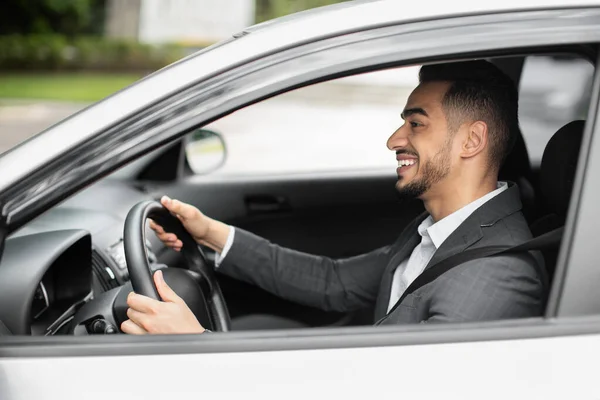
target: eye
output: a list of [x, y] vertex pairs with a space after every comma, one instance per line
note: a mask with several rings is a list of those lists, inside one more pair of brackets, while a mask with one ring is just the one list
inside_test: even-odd
[[412, 128], [416, 128], [422, 126], [422, 124], [416, 121], [411, 121], [409, 122]]

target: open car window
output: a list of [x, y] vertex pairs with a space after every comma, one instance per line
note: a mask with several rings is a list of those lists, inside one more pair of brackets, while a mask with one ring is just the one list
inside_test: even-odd
[[226, 135], [228, 155], [226, 162], [214, 173], [228, 175], [250, 175], [257, 176], [274, 174], [335, 172], [357, 170], [384, 170], [393, 171], [395, 161], [389, 157], [389, 151], [385, 145], [387, 139], [402, 123], [400, 113], [410, 93], [418, 83], [418, 65], [413, 67], [397, 68], [332, 80], [291, 91], [242, 109], [207, 126]]
[[[222, 166], [205, 175], [187, 171], [175, 179], [157, 180], [150, 172], [143, 179], [150, 196], [125, 183], [129, 178], [94, 185], [30, 224], [11, 237], [25, 243], [26, 237], [68, 228], [94, 233], [92, 253], [81, 253], [91, 259], [90, 268], [78, 272], [92, 275], [91, 287], [79, 286], [78, 290], [86, 295], [93, 289], [91, 298], [99, 298], [129, 282], [119, 217], [112, 226], [116, 206], [122, 219], [136, 200], [158, 197], [165, 193], [194, 205], [208, 215], [240, 229], [265, 237], [272, 242], [299, 251], [339, 259], [361, 255], [394, 242], [405, 227], [423, 211], [420, 205], [399, 203], [396, 198], [393, 177], [397, 162], [386, 144], [387, 139], [403, 122], [400, 114], [412, 89], [418, 84], [418, 65], [388, 69], [327, 81], [287, 92], [241, 109], [202, 128], [220, 133], [227, 148], [227, 159]], [[223, 275], [219, 277], [232, 319], [233, 330], [260, 330], [372, 325], [375, 310], [367, 307], [354, 312], [325, 311], [283, 300], [274, 294]], [[543, 171], [529, 158], [517, 151], [507, 158], [507, 166], [528, 165], [507, 178], [519, 185], [523, 208], [534, 234], [538, 235], [565, 224], [566, 210], [548, 226], [547, 218], [552, 212], [544, 200]], [[57, 294], [52, 288], [68, 285], [69, 281], [56, 281], [62, 267], [58, 261], [51, 261], [36, 288], [32, 332], [42, 333], [55, 324], [48, 310], [61, 317], [69, 304], [52, 303]], [[188, 164], [198, 164], [211, 156], [218, 141], [211, 142], [196, 153], [182, 150], [191, 143], [205, 141], [205, 137], [195, 131], [189, 139], [162, 154], [174, 153], [175, 157], [146, 156], [155, 171], [162, 171], [186, 158]], [[146, 251], [154, 265], [183, 266], [183, 261], [150, 234]], [[542, 102], [547, 92], [526, 92], [528, 75], [523, 72], [521, 93], [532, 105]], [[557, 261], [556, 248], [546, 261], [552, 279]], [[555, 124], [558, 130], [577, 114], [569, 114]], [[520, 107], [525, 119], [531, 114], [531, 105]], [[65, 323], [51, 333], [67, 333], [69, 325]], [[352, 176], [371, 170], [369, 177], [356, 180]], [[587, 80], [587, 68], [581, 68], [579, 80]], [[81, 216], [93, 211], [94, 218], [82, 220]], [[285, 322], [274, 322], [269, 316], [283, 317]], [[209, 260], [213, 263], [217, 256], [208, 250]], [[77, 246], [89, 238], [77, 237]], [[86, 281], [83, 275], [76, 278], [77, 283]], [[587, 109], [589, 102], [578, 107]], [[524, 133], [526, 142], [532, 138]], [[523, 131], [528, 133], [526, 121]]]

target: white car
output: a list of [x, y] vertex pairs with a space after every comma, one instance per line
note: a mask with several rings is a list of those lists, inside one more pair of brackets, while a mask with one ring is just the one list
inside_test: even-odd
[[[593, 364], [600, 356], [600, 269], [595, 254], [600, 216], [600, 148], [598, 118], [600, 82], [596, 68], [600, 51], [600, 0], [558, 0], [447, 2], [425, 0], [420, 2], [390, 1], [349, 2], [294, 15], [248, 28], [226, 41], [192, 55], [91, 106], [0, 155], [0, 399], [105, 399], [296, 398], [322, 398], [597, 399], [599, 395]], [[557, 184], [554, 195], [540, 190], [544, 161], [540, 154], [553, 133], [574, 118], [573, 111], [544, 120], [548, 93], [525, 92], [530, 105], [521, 109], [523, 139], [500, 174], [519, 183], [527, 217], [534, 224], [545, 216], [542, 204], [555, 195], [571, 201], [567, 212], [553, 220], [566, 227], [560, 248], [551, 249], [557, 262], [545, 315], [538, 318], [462, 324], [372, 326], [370, 310], [349, 314], [329, 313], [286, 302], [262, 291], [221, 276], [194, 274], [175, 267], [192, 262], [165, 248], [144, 226], [140, 203], [155, 200], [165, 193], [196, 205], [207, 214], [299, 250], [340, 258], [388, 244], [421, 209], [419, 204], [398, 205], [394, 193], [394, 165], [362, 165], [356, 169], [309, 168], [270, 170], [262, 165], [271, 143], [275, 159], [308, 166], [324, 161], [317, 151], [328, 142], [319, 135], [275, 137], [260, 136], [253, 122], [285, 121], [291, 128], [302, 123], [278, 108], [263, 121], [230, 122], [252, 109], [303, 87], [318, 88], [332, 80], [359, 74], [471, 58], [489, 58], [525, 88], [541, 86], [522, 82], [539, 59], [586, 64], [576, 82], [593, 82], [592, 89], [553, 94], [554, 104], [569, 102], [588, 112], [580, 146], [566, 141], [564, 158], [554, 162], [557, 183], [563, 170], [573, 173], [572, 188]], [[189, 274], [199, 286], [197, 316], [215, 334], [137, 337], [117, 333], [132, 279], [147, 279], [148, 265]], [[368, 130], [334, 147], [345, 158], [371, 157], [367, 136], [392, 134]], [[256, 315], [281, 315], [298, 322], [298, 329], [270, 329]], [[244, 151], [255, 158], [232, 173], [228, 163]], [[361, 109], [348, 108], [348, 128], [361, 123]], [[228, 126], [243, 124], [247, 132], [228, 133]], [[398, 121], [402, 104], [393, 103]], [[309, 107], [318, 106], [318, 98], [308, 99]], [[134, 258], [147, 269], [132, 267]], [[570, 74], [559, 68], [565, 83]]]

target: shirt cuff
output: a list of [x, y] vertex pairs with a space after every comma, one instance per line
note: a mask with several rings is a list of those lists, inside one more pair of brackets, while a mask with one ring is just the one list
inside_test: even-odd
[[235, 230], [234, 227], [230, 227], [230, 230], [224, 247], [221, 253], [216, 253], [215, 256], [215, 268], [218, 268], [221, 263], [226, 256], [231, 247], [233, 243], [235, 234]]

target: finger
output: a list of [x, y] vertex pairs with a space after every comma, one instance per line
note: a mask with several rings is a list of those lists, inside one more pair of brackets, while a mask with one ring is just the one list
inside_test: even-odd
[[127, 315], [129, 319], [133, 322], [139, 327], [148, 332], [149, 332], [147, 324], [148, 320], [148, 318], [146, 314], [142, 313], [131, 308], [127, 308]]
[[166, 246], [175, 250], [180, 251], [183, 246], [182, 242], [179, 240], [173, 241], [165, 240], [161, 239], [161, 240]]
[[155, 300], [145, 296], [131, 292], [130, 292], [127, 298], [127, 303], [129, 307], [137, 311], [144, 313], [154, 313], [160, 304], [159, 300]]
[[181, 249], [183, 246], [182, 242], [180, 240], [172, 241], [167, 240], [163, 240], [163, 242], [166, 246], [171, 248], [177, 251], [181, 250]]
[[125, 333], [130, 334], [141, 335], [149, 333], [132, 321], [128, 319], [121, 324], [121, 330]]
[[173, 214], [182, 221], [188, 219], [192, 218], [197, 215], [197, 209], [190, 205], [174, 199], [171, 199], [164, 195], [160, 202]]
[[166, 234], [165, 237], [166, 241], [170, 242], [174, 244], [178, 242], [181, 243], [181, 242], [175, 234], [168, 233], [170, 234]]
[[162, 241], [165, 242], [170, 242], [175, 243], [178, 239], [176, 235], [172, 233], [163, 233], [155, 235]]
[[161, 197], [160, 202], [165, 208], [169, 209], [170, 201], [172, 200], [167, 196], [165, 195]]
[[176, 247], [180, 248], [182, 247], [182, 243], [177, 237], [175, 234], [165, 233], [161, 234], [157, 234], [156, 236], [166, 245], [170, 247]]
[[169, 245], [171, 244], [167, 245], [167, 247], [168, 247], [175, 251], [179, 252], [183, 249], [182, 248], [181, 246], [177, 247], [173, 245]]
[[152, 220], [149, 220], [149, 227], [158, 234], [162, 234], [165, 233], [163, 227]]
[[154, 280], [159, 294], [163, 301], [177, 303], [184, 302], [168, 285], [165, 281], [162, 271], [160, 269], [154, 273]]

